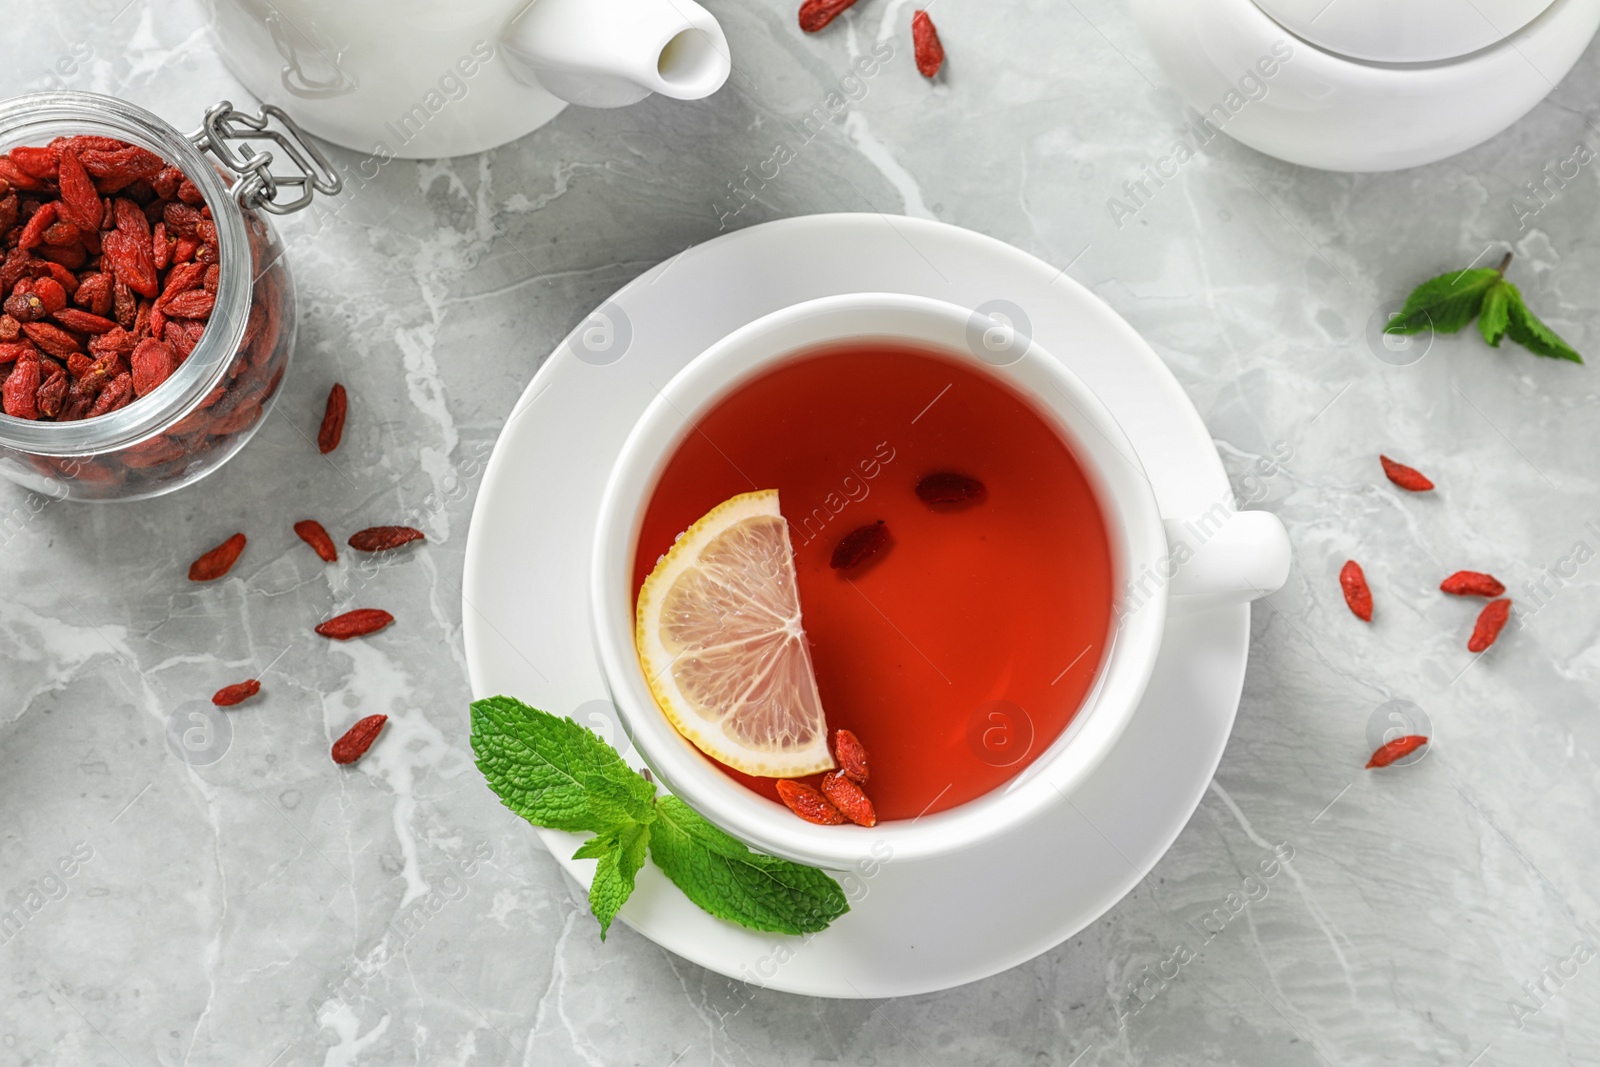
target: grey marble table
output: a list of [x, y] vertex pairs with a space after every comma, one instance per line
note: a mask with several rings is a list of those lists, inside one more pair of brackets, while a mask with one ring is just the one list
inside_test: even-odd
[[[940, 6], [950, 68], [937, 87], [897, 63], [728, 225], [831, 210], [901, 212], [973, 227], [1068, 268], [1148, 337], [1197, 403], [1243, 498], [1284, 517], [1298, 553], [1290, 585], [1254, 610], [1252, 658], [1237, 726], [1213, 785], [1170, 853], [1125, 900], [1067, 944], [1003, 975], [935, 995], [880, 1002], [827, 1002], [737, 986], [619, 927], [605, 945], [555, 863], [483, 786], [469, 759], [459, 586], [467, 522], [484, 457], [521, 389], [555, 342], [610, 292], [652, 264], [717, 233], [726, 183], [771, 154], [774, 128], [820, 101], [846, 69], [852, 37], [907, 33], [910, 3], [864, 0], [839, 31], [808, 40], [795, 31], [790, 0], [711, 0], [733, 43], [736, 75], [711, 101], [565, 113], [538, 133], [484, 156], [388, 166], [330, 222], [287, 221], [304, 325], [279, 409], [247, 450], [213, 478], [167, 499], [104, 508], [45, 503], [0, 486], [0, 901], [0, 1001], [0, 1064], [490, 1064], [683, 1065], [1600, 1064], [1600, 937], [1599, 643], [1600, 449], [1596, 372], [1450, 337], [1401, 367], [1370, 342], [1371, 324], [1418, 279], [1515, 248], [1514, 280], [1569, 340], [1600, 357], [1600, 228], [1593, 167], [1529, 212], [1523, 185], [1600, 137], [1597, 50], [1515, 128], [1457, 159], [1406, 173], [1355, 177], [1295, 169], [1219, 137], [1127, 218], [1110, 206], [1182, 130], [1183, 113], [1118, 0]], [[123, 95], [188, 128], [216, 98], [250, 99], [220, 64], [194, 2], [135, 0], [113, 22], [82, 3], [4, 1], [3, 93], [41, 87], [58, 56], [80, 56], [67, 86]], [[408, 621], [384, 643], [329, 647], [304, 632], [355, 576], [314, 564], [288, 528], [304, 512], [344, 529], [410, 514], [431, 494], [426, 546], [385, 572], [386, 597]], [[186, 702], [267, 667], [268, 696], [235, 716], [218, 762], [186, 765], [166, 741]], [[1475, 664], [1463, 648], [1472, 610], [1433, 589], [1460, 565], [1493, 570], [1510, 583], [1520, 614], [1492, 654]], [[1381, 775], [1362, 772], [1371, 718], [1394, 699], [1421, 706], [1437, 740], [1428, 759]], [[393, 716], [383, 755], [355, 774], [331, 773], [326, 746], [358, 713]], [[227, 582], [199, 589], [182, 580], [187, 560], [235, 528], [251, 532], [249, 555]], [[355, 414], [333, 465], [307, 443], [332, 381], [349, 386]], [[1383, 601], [1371, 628], [1348, 616], [1335, 577], [1348, 556], [1363, 558]], [[1445, 488], [1433, 499], [1404, 498], [1376, 476], [1380, 448], [1424, 465]], [[1294, 850], [1286, 876], [1245, 881], [1282, 845]], [[357, 992], [331, 1011], [327, 989], [355, 975]], [[379, 966], [371, 955], [385, 938], [400, 951]]]

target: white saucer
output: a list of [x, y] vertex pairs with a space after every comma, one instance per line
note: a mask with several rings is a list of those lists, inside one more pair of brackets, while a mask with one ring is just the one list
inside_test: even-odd
[[[923, 294], [970, 307], [1003, 300], [1023, 310], [1039, 343], [1087, 381], [1120, 421], [1152, 480], [1164, 516], [1192, 516], [1232, 496], [1206, 426], [1172, 375], [1145, 342], [1105, 304], [1055, 268], [1002, 242], [944, 224], [867, 213], [791, 218], [742, 230], [695, 247], [640, 276], [602, 306], [610, 324], [587, 319], [544, 363], [513, 412], [488, 465], [469, 532], [464, 573], [464, 636], [473, 697], [507, 694], [606, 731], [637, 767], [638, 757], [616, 729], [592, 643], [587, 584], [594, 517], [607, 473], [629, 428], [661, 385], [709, 344], [761, 315], [802, 300], [862, 290]], [[1218, 764], [1236, 713], [1248, 652], [1249, 610], [1244, 605], [1172, 620], [1148, 693], [1126, 733], [1082, 789], [1027, 829], [944, 861], [888, 861], [870, 877], [843, 879], [853, 911], [810, 940], [753, 933], [702, 913], [648, 864], [620, 918], [644, 936], [703, 967], [770, 988], [817, 996], [873, 998], [927, 993], [987, 977], [1047, 952], [1096, 920], [1134, 887], [1162, 856], [1194, 811]], [[538, 829], [554, 856], [586, 886], [594, 863], [568, 859], [582, 837]], [[601, 349], [574, 347], [585, 328]]]

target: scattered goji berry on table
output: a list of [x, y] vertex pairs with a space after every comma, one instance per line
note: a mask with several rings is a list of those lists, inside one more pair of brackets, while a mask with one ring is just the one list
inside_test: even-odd
[[294, 532], [315, 551], [324, 562], [334, 562], [337, 558], [336, 546], [324, 527], [314, 520], [300, 520], [293, 525]]
[[1409, 466], [1397, 462], [1386, 456], [1380, 454], [1379, 458], [1385, 474], [1390, 481], [1400, 487], [1412, 492], [1432, 491], [1435, 487], [1434, 483], [1419, 471]]
[[876, 826], [877, 819], [873, 805], [859, 784], [839, 772], [830, 772], [822, 778], [821, 791], [825, 798], [843, 815], [852, 822], [865, 827]]
[[315, 633], [336, 640], [344, 640], [369, 635], [385, 628], [394, 621], [394, 617], [389, 613], [380, 609], [355, 609], [325, 621], [315, 627]]
[[801, 29], [809, 33], [820, 31], [833, 21], [837, 16], [854, 4], [857, 0], [805, 0], [799, 10], [798, 18]]
[[246, 536], [242, 533], [236, 533], [220, 544], [202, 555], [191, 564], [188, 573], [189, 581], [211, 581], [226, 575], [238, 559], [246, 544]]
[[830, 568], [837, 570], [854, 568], [874, 556], [887, 546], [890, 540], [887, 528], [882, 519], [851, 530], [836, 545], [830, 559]]
[[1498, 599], [1491, 602], [1482, 609], [1475, 623], [1474, 629], [1467, 646], [1470, 652], [1481, 653], [1493, 644], [1508, 620], [1511, 604], [1510, 599]]
[[331, 749], [331, 755], [334, 762], [343, 765], [354, 763], [365, 754], [387, 722], [387, 715], [378, 714], [362, 718], [334, 743]]
[[1428, 743], [1429, 738], [1419, 735], [1407, 735], [1392, 740], [1379, 747], [1372, 755], [1366, 765], [1367, 769], [1384, 767], [1409, 754]]
[[931, 79], [937, 75], [945, 59], [945, 52], [935, 26], [925, 10], [916, 10], [912, 20], [912, 30], [915, 62], [920, 73], [925, 77]]
[[395, 549], [411, 542], [424, 539], [422, 531], [407, 526], [374, 526], [359, 531], [348, 539], [348, 543], [351, 548], [365, 552], [377, 552]]
[[336, 383], [330, 390], [326, 403], [324, 415], [318, 433], [318, 447], [321, 454], [328, 454], [335, 450], [340, 444], [347, 414], [348, 401], [346, 391], [342, 384]]
[[985, 485], [976, 478], [953, 472], [936, 472], [926, 476], [919, 481], [915, 491], [919, 499], [930, 505], [944, 505], [983, 501], [987, 494]]
[[780, 798], [789, 809], [804, 820], [819, 825], [839, 825], [846, 821], [846, 817], [838, 811], [828, 799], [814, 788], [799, 781], [782, 779], [775, 784]]
[[845, 729], [838, 729], [835, 735], [835, 756], [844, 775], [859, 783], [865, 783], [869, 777], [869, 770], [867, 756], [863, 745], [852, 731]]
[[1440, 590], [1451, 595], [1464, 596], [1499, 597], [1505, 592], [1505, 586], [1497, 579], [1486, 573], [1463, 570], [1456, 572], [1442, 581]]
[[233, 684], [218, 690], [212, 697], [212, 704], [222, 707], [233, 706], [259, 693], [261, 686], [259, 680], [249, 680], [244, 682]]
[[1351, 612], [1364, 621], [1371, 622], [1373, 611], [1373, 602], [1372, 595], [1363, 571], [1359, 564], [1352, 560], [1346, 562], [1341, 570], [1339, 578], [1345, 600]]

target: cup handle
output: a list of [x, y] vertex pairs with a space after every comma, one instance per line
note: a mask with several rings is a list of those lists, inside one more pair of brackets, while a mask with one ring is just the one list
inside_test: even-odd
[[1221, 512], [1216, 508], [1196, 518], [1163, 520], [1170, 552], [1169, 610], [1194, 610], [1247, 602], [1277, 591], [1287, 580], [1292, 555], [1286, 529], [1276, 515], [1262, 511]]

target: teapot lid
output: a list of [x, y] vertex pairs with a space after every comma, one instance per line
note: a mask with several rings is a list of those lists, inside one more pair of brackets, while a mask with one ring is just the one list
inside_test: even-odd
[[1505, 40], [1552, 6], [1554, 0], [1318, 0], [1254, 0], [1263, 11], [1291, 33], [1320, 48], [1355, 59], [1393, 63], [1428, 62], [1458, 58]]

